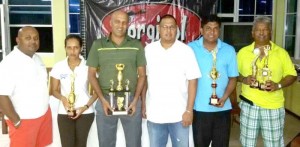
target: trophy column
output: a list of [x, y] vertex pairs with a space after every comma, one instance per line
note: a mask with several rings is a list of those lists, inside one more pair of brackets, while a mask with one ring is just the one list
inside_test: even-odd
[[213, 60], [213, 65], [212, 69], [210, 73], [210, 77], [212, 80], [212, 85], [211, 83], [212, 90], [212, 94], [210, 98], [210, 103], [208, 104], [213, 105], [218, 105], [219, 103], [218, 104], [219, 98], [217, 97], [216, 90], [217, 85], [216, 81], [219, 77], [219, 74], [217, 70], [216, 69], [216, 60], [217, 62], [216, 58], [217, 54], [216, 56], [217, 52], [215, 48], [212, 52]]
[[74, 72], [71, 76], [71, 88], [68, 98], [68, 102], [70, 106], [69, 110], [67, 111], [67, 115], [70, 117], [75, 117], [76, 115], [76, 110], [74, 108], [74, 104], [76, 99], [75, 90], [74, 91], [75, 87], [75, 83], [74, 85], [75, 79], [75, 77]]
[[268, 44], [267, 46], [263, 46], [263, 49], [265, 54], [264, 65], [262, 69], [261, 68], [261, 72], [260, 74], [262, 78], [262, 80], [259, 85], [259, 89], [262, 90], [270, 91], [268, 90], [271, 90], [267, 88], [266, 83], [267, 80], [270, 80], [271, 76], [271, 71], [268, 67], [268, 56], [269, 58], [268, 54], [269, 56], [268, 51], [270, 50], [270, 46]]
[[[256, 79], [257, 77], [257, 71], [258, 69], [256, 63], [260, 55], [260, 50], [259, 48], [255, 48], [253, 51], [253, 52], [255, 55], [255, 57], [253, 61], [252, 62], [252, 77]], [[259, 88], [259, 84], [257, 80], [254, 81], [253, 80], [250, 84], [250, 87], [253, 88]]]

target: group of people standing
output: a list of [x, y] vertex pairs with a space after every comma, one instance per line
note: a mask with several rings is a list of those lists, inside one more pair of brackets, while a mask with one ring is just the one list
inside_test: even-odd
[[[118, 119], [122, 123], [127, 147], [141, 147], [142, 124], [142, 118], [146, 118], [149, 137], [151, 147], [165, 147], [169, 136], [173, 147], [189, 147], [189, 126], [192, 125], [195, 147], [224, 147], [229, 147], [231, 116], [231, 105], [229, 96], [235, 88], [237, 81], [242, 82], [241, 100], [239, 104], [241, 111], [240, 119], [241, 125], [240, 141], [244, 147], [256, 146], [257, 135], [261, 131], [265, 146], [283, 147], [284, 107], [284, 100], [282, 88], [290, 85], [296, 80], [296, 72], [288, 53], [271, 41], [272, 23], [271, 19], [267, 17], [257, 17], [254, 22], [252, 30], [253, 43], [241, 49], [237, 55], [233, 47], [219, 39], [221, 22], [215, 14], [202, 18], [200, 30], [202, 37], [186, 45], [176, 39], [178, 25], [173, 15], [162, 16], [158, 26], [160, 39], [143, 47], [140, 41], [130, 38], [127, 34], [129, 18], [126, 12], [120, 11], [114, 11], [111, 16], [110, 25], [112, 30], [109, 36], [95, 40], [90, 50], [87, 61], [79, 55], [83, 46], [81, 38], [75, 35], [68, 35], [65, 40], [66, 59], [55, 64], [50, 72], [51, 80], [51, 94], [60, 100], [58, 115], [58, 123], [62, 147], [86, 147], [87, 137], [95, 115], [97, 124], [99, 147], [115, 147]], [[35, 53], [39, 47], [39, 38], [37, 30], [32, 27], [25, 27], [20, 29], [17, 38], [17, 45], [14, 49], [0, 64], [0, 106], [7, 117], [12, 147], [44, 147], [52, 142], [52, 128], [51, 112], [48, 105], [49, 98], [47, 84], [47, 75], [45, 67], [40, 58]], [[128, 98], [130, 115], [109, 115], [113, 109], [110, 104], [109, 95], [111, 84], [110, 79], [117, 81], [115, 65], [120, 63], [124, 64], [123, 76], [130, 81], [129, 88], [132, 95]], [[257, 73], [272, 74], [264, 83], [265, 89], [250, 87], [253, 83], [263, 80], [252, 74], [254, 57], [259, 59], [254, 63], [258, 66]], [[72, 91], [77, 96], [74, 103], [75, 113], [70, 116], [70, 103], [67, 97]], [[259, 49], [261, 54], [257, 56], [253, 53], [253, 49]], [[266, 53], [264, 46], [271, 46]], [[95, 111], [92, 105], [96, 100]], [[90, 92], [89, 83], [93, 92]]]

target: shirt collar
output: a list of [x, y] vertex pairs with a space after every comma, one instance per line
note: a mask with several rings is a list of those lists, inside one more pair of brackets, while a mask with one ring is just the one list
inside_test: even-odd
[[[109, 36], [106, 37], [106, 41], [108, 42], [112, 42], [111, 38], [111, 34], [110, 32]], [[124, 40], [127, 41], [129, 41], [133, 39], [127, 35], [126, 35]]]
[[36, 56], [36, 54], [32, 54], [34, 55], [31, 57], [22, 52], [18, 47], [19, 46], [14, 46], [14, 49], [17, 53], [18, 54], [26, 58], [27, 57], [31, 59], [34, 59]]
[[[222, 41], [219, 39], [217, 39], [217, 43], [216, 50], [219, 51], [222, 47]], [[204, 48], [205, 49], [203, 44], [204, 38], [202, 37], [201, 36], [198, 40], [198, 44]]]
[[[82, 55], [79, 55], [79, 57], [81, 60], [80, 64], [76, 67], [81, 67], [81, 65], [85, 65], [85, 60]], [[68, 57], [69, 59], [68, 55], [64, 60], [64, 61], [67, 66], [69, 66], [68, 63]]]
[[[274, 51], [275, 47], [275, 46], [274, 42], [270, 41], [271, 48], [270, 48], [269, 52], [270, 52]], [[255, 48], [254, 45], [255, 47], [255, 42], [251, 42], [253, 43], [251, 44], [249, 49], [251, 49], [252, 53]]]

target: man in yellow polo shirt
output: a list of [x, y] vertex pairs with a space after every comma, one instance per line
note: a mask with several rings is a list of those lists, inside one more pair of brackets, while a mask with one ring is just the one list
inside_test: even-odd
[[243, 147], [252, 147], [256, 146], [256, 141], [259, 133], [261, 130], [263, 140], [265, 146], [276, 147], [284, 147], [283, 132], [285, 112], [284, 105], [284, 97], [282, 88], [291, 85], [296, 79], [296, 72], [292, 62], [286, 50], [278, 46], [271, 41], [272, 25], [272, 20], [268, 17], [263, 16], [255, 18], [252, 30], [253, 43], [241, 49], [237, 54], [238, 68], [240, 75], [238, 79], [242, 84], [242, 91], [240, 96], [241, 100], [240, 105], [241, 110], [240, 119], [240, 140]]

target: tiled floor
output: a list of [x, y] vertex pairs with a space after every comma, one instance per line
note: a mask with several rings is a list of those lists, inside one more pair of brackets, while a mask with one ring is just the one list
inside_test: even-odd
[[[296, 118], [288, 113], [286, 113], [285, 123], [284, 138], [285, 144], [288, 144], [300, 131], [300, 119]], [[239, 141], [239, 125], [235, 123], [234, 123], [231, 130], [230, 147], [241, 147], [241, 145]], [[1, 134], [1, 122], [0, 124], [0, 147], [9, 147], [9, 140], [8, 135], [5, 135]], [[263, 143], [261, 137], [258, 140], [258, 142], [257, 147], [263, 147]]]

